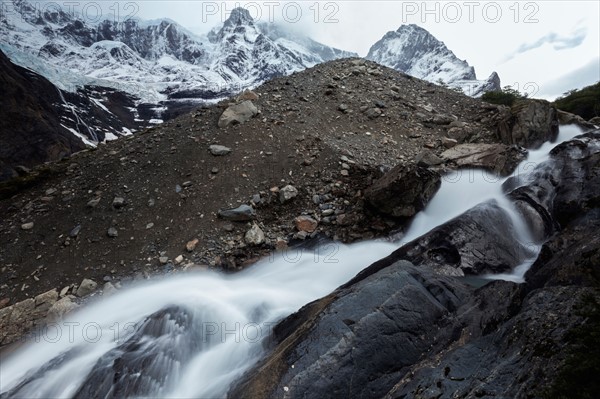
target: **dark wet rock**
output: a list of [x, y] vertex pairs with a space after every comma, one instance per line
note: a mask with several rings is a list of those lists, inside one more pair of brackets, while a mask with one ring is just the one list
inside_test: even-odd
[[548, 102], [544, 100], [527, 100], [518, 100], [510, 109], [503, 108], [502, 119], [498, 126], [498, 134], [501, 141], [506, 144], [514, 144], [529, 148], [536, 148], [546, 141], [552, 141], [558, 136], [558, 116], [556, 108]]
[[406, 244], [392, 254], [397, 259], [406, 259], [418, 266], [424, 266], [441, 274], [458, 276], [508, 272], [533, 255], [529, 248], [520, 244], [516, 239], [517, 233], [508, 213], [498, 205], [494, 200], [477, 206], [457, 217], [439, 226], [430, 232]]
[[378, 212], [391, 217], [402, 217], [406, 218], [414, 216], [417, 212], [424, 208], [426, 204], [439, 188], [441, 183], [441, 176], [436, 172], [419, 166], [399, 164], [388, 172], [365, 191], [365, 199], [372, 208]]
[[554, 148], [551, 152], [550, 160], [537, 166], [529, 176], [514, 176], [505, 183], [505, 188], [508, 192], [513, 187], [519, 187], [511, 191], [509, 196], [515, 203], [540, 240], [547, 238], [561, 227], [566, 225], [578, 216], [600, 205], [600, 131], [596, 130], [577, 137]]
[[[455, 338], [452, 326], [455, 322], [445, 315], [457, 308], [468, 295], [468, 290], [460, 284], [450, 279], [438, 279], [428, 272], [417, 269], [408, 262], [400, 261], [367, 277], [353, 285], [340, 288], [333, 293], [304, 307], [297, 313], [287, 318], [275, 328], [275, 338], [278, 344], [273, 351], [272, 361], [264, 363], [255, 373], [249, 374], [239, 387], [229, 394], [230, 397], [280, 397], [287, 387], [285, 397], [295, 398], [344, 397], [351, 391], [353, 397], [381, 397], [403, 376], [403, 369], [419, 360], [434, 341], [434, 346], [441, 348]], [[440, 328], [447, 328], [445, 337], [438, 333]]]
[[456, 167], [463, 168], [481, 168], [495, 172], [501, 175], [509, 175], [516, 167], [521, 162], [526, 158], [527, 153], [524, 149], [514, 145], [510, 146], [501, 144], [467, 143], [454, 146], [454, 147], [443, 152], [441, 156], [446, 162]]
[[77, 237], [78, 236], [80, 232], [82, 227], [81, 225], [78, 225], [72, 229], [69, 233], [69, 236], [73, 238]]
[[224, 210], [220, 210], [218, 213], [219, 217], [226, 220], [240, 222], [249, 221], [255, 218], [255, 211], [251, 206], [243, 204], [236, 208]]
[[148, 396], [173, 388], [179, 373], [165, 373], [165, 368], [169, 369], [171, 365], [185, 366], [201, 348], [212, 344], [210, 337], [198, 339], [197, 332], [202, 330], [202, 321], [186, 309], [173, 306], [154, 313], [135, 326], [135, 332], [124, 342], [101, 357], [81, 385], [75, 395], [77, 397], [132, 397]]

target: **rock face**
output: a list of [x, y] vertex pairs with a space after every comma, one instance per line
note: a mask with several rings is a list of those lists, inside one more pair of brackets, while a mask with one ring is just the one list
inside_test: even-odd
[[501, 144], [468, 143], [457, 145], [443, 152], [441, 156], [445, 161], [457, 167], [476, 168], [481, 168], [495, 172], [501, 175], [509, 175], [516, 167], [521, 162], [526, 158], [526, 151], [516, 146], [509, 146]]
[[219, 128], [223, 128], [233, 124], [240, 124], [245, 122], [249, 120], [257, 114], [258, 110], [254, 104], [251, 101], [247, 100], [237, 104], [228, 107], [223, 113], [219, 119], [218, 124]]
[[365, 191], [365, 198], [369, 205], [378, 212], [388, 216], [395, 217], [409, 218], [413, 216], [422, 209], [439, 188], [441, 183], [441, 177], [437, 172], [418, 166], [400, 164], [389, 171]]
[[[540, 165], [528, 180], [529, 194], [559, 227], [548, 232], [547, 239], [523, 284], [495, 281], [479, 288], [466, 285], [462, 280], [439, 276], [439, 271], [463, 261], [466, 253], [459, 250], [471, 247], [471, 260], [482, 250], [485, 256], [496, 257], [499, 265], [512, 257], [502, 252], [511, 238], [511, 231], [498, 231], [488, 237], [488, 248], [479, 247], [477, 229], [466, 231], [470, 220], [493, 229], [498, 222], [497, 208], [488, 204], [473, 209], [367, 268], [331, 294], [307, 305], [275, 326], [273, 340], [264, 359], [243, 377], [229, 393], [230, 397], [303, 398], [338, 397], [343, 396], [400, 398], [419, 397], [541, 397], [557, 380], [558, 375], [569, 366], [565, 359], [586, 340], [594, 340], [593, 335], [581, 337], [570, 332], [591, 322], [582, 311], [582, 304], [594, 297], [597, 304], [600, 299], [597, 288], [600, 284], [600, 239], [597, 233], [600, 223], [600, 202], [598, 198], [600, 179], [600, 135], [600, 131], [581, 136], [554, 149], [549, 163]], [[407, 256], [420, 263], [419, 268], [404, 260]]]
[[558, 136], [558, 114], [556, 108], [546, 101], [542, 100], [519, 100], [509, 109], [504, 108], [504, 116], [499, 125], [498, 134], [501, 141], [506, 144], [516, 144], [528, 148], [536, 148], [546, 141], [553, 141]]

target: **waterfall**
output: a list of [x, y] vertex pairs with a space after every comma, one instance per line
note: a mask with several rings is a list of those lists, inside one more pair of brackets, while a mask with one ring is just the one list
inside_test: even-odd
[[[93, 300], [67, 318], [31, 335], [24, 345], [8, 355], [3, 354], [0, 366], [0, 398], [36, 398], [86, 396], [105, 397], [225, 397], [229, 386], [259, 359], [276, 323], [309, 302], [325, 296], [372, 263], [388, 255], [401, 245], [382, 241], [371, 241], [352, 245], [330, 244], [313, 249], [299, 249], [278, 253], [241, 272], [231, 275], [211, 271], [183, 274], [132, 285], [110, 296]], [[532, 242], [531, 233], [502, 191], [502, 184], [507, 180], [480, 170], [463, 170], [445, 176], [439, 190], [425, 209], [416, 216], [401, 241], [406, 242], [422, 235], [480, 203], [493, 200], [509, 214], [521, 243]], [[581, 133], [576, 126], [562, 126], [556, 143], [546, 143], [538, 150], [530, 151], [527, 160], [520, 164], [514, 174], [523, 185], [536, 165], [548, 160], [550, 150], [556, 145]], [[537, 255], [533, 250], [529, 257], [510, 274], [489, 276], [519, 282]]]

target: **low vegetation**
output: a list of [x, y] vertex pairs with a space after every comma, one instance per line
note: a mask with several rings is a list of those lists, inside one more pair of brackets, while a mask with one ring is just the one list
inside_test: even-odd
[[554, 105], [561, 110], [575, 114], [580, 116], [586, 120], [600, 116], [600, 81], [595, 84], [578, 90], [571, 90], [565, 93], [554, 102]]
[[481, 99], [489, 103], [500, 105], [512, 106], [517, 100], [522, 99], [527, 97], [527, 94], [521, 94], [518, 90], [514, 89], [510, 86], [505, 86], [502, 90], [498, 91], [493, 91], [487, 92], [482, 95]]

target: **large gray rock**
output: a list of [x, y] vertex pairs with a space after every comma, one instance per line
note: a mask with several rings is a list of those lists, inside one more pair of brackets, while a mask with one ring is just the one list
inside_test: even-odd
[[504, 107], [502, 113], [502, 118], [498, 126], [498, 134], [501, 141], [506, 144], [516, 144], [528, 148], [537, 148], [547, 141], [552, 141], [558, 136], [558, 114], [556, 108], [548, 102], [544, 100], [533, 100], [527, 99], [518, 101], [509, 109]]
[[249, 120], [253, 117], [258, 114], [258, 109], [251, 101], [247, 100], [237, 104], [228, 107], [223, 113], [219, 119], [218, 123], [218, 127], [223, 128], [233, 124], [241, 124]]
[[443, 152], [441, 156], [447, 163], [456, 167], [481, 168], [495, 172], [501, 175], [509, 175], [515, 169], [518, 164], [526, 158], [526, 151], [518, 146], [510, 146], [501, 144], [468, 143], [454, 146], [454, 147]]
[[407, 218], [414, 216], [418, 211], [422, 210], [441, 185], [441, 178], [439, 173], [423, 167], [412, 165], [406, 165], [400, 164], [392, 169], [379, 179], [365, 191], [365, 198], [368, 204], [377, 212], [388, 216]]

